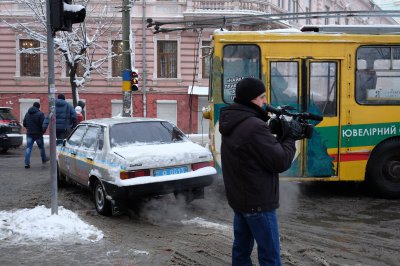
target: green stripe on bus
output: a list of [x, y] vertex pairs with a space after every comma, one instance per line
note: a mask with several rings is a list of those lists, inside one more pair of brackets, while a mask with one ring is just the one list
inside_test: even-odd
[[[341, 134], [342, 141], [341, 148], [354, 147], [369, 146], [373, 146], [385, 139], [393, 136], [397, 136], [400, 131], [400, 123], [391, 122], [391, 123], [362, 124], [354, 125], [347, 125], [342, 127]], [[337, 147], [338, 129], [337, 125], [330, 127], [318, 127], [314, 129], [320, 136], [327, 148], [333, 148]]]

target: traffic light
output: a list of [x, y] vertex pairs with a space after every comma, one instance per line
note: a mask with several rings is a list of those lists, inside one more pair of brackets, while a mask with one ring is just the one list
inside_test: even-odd
[[86, 12], [85, 7], [81, 5], [73, 5], [71, 0], [50, 0], [50, 22], [54, 33], [58, 31], [72, 31], [72, 24], [79, 23], [83, 22], [85, 20]]
[[138, 91], [139, 87], [138, 86], [138, 73], [136, 71], [132, 71], [131, 80], [131, 91]]

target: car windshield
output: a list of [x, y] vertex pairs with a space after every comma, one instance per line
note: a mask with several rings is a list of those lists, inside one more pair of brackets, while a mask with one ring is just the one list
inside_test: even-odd
[[141, 122], [125, 123], [113, 125], [110, 129], [110, 137], [111, 147], [123, 146], [132, 144], [141, 145], [147, 144], [168, 143], [187, 140], [186, 136], [176, 127], [169, 123], [164, 121], [153, 121], [149, 122]]
[[12, 109], [0, 109], [0, 119], [5, 120], [16, 120], [16, 118], [12, 115], [11, 110]]

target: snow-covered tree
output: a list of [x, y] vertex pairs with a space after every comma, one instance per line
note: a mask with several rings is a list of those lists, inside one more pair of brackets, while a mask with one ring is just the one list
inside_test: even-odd
[[[120, 31], [120, 24], [116, 22], [117, 7], [109, 5], [114, 1], [96, 1], [97, 4], [89, 4], [89, 0], [82, 0], [79, 4], [86, 8], [86, 17], [85, 22], [78, 24], [74, 24], [72, 32], [58, 32], [54, 38], [54, 49], [59, 55], [58, 61], [64, 71], [66, 68], [70, 83], [74, 106], [76, 106], [79, 99], [79, 88], [84, 86], [86, 79], [94, 72], [99, 73], [101, 75], [106, 73], [102, 68], [103, 63], [110, 57], [117, 56], [116, 54], [110, 54], [107, 47], [102, 47], [101, 38], [112, 29]], [[22, 32], [34, 40], [41, 42], [46, 46], [28, 50], [21, 48], [20, 53], [47, 53], [47, 32], [46, 9], [46, 0], [15, 0], [19, 5], [27, 8], [23, 15], [15, 16], [2, 21], [18, 32]], [[8, 10], [11, 16], [14, 10]]]

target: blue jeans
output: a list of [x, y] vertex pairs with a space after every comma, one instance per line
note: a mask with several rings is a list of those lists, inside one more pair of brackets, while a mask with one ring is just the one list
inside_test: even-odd
[[259, 266], [270, 265], [281, 265], [280, 250], [279, 233], [276, 210], [267, 212], [245, 213], [235, 212], [234, 217], [234, 239], [232, 251], [232, 266], [239, 266], [252, 265], [251, 256], [255, 240], [257, 244]]
[[30, 165], [30, 159], [33, 146], [34, 142], [36, 142], [40, 150], [40, 153], [42, 161], [43, 162], [45, 161], [47, 157], [46, 156], [44, 144], [43, 135], [38, 136], [30, 135], [26, 135], [26, 140], [27, 144], [25, 154], [25, 165]]

